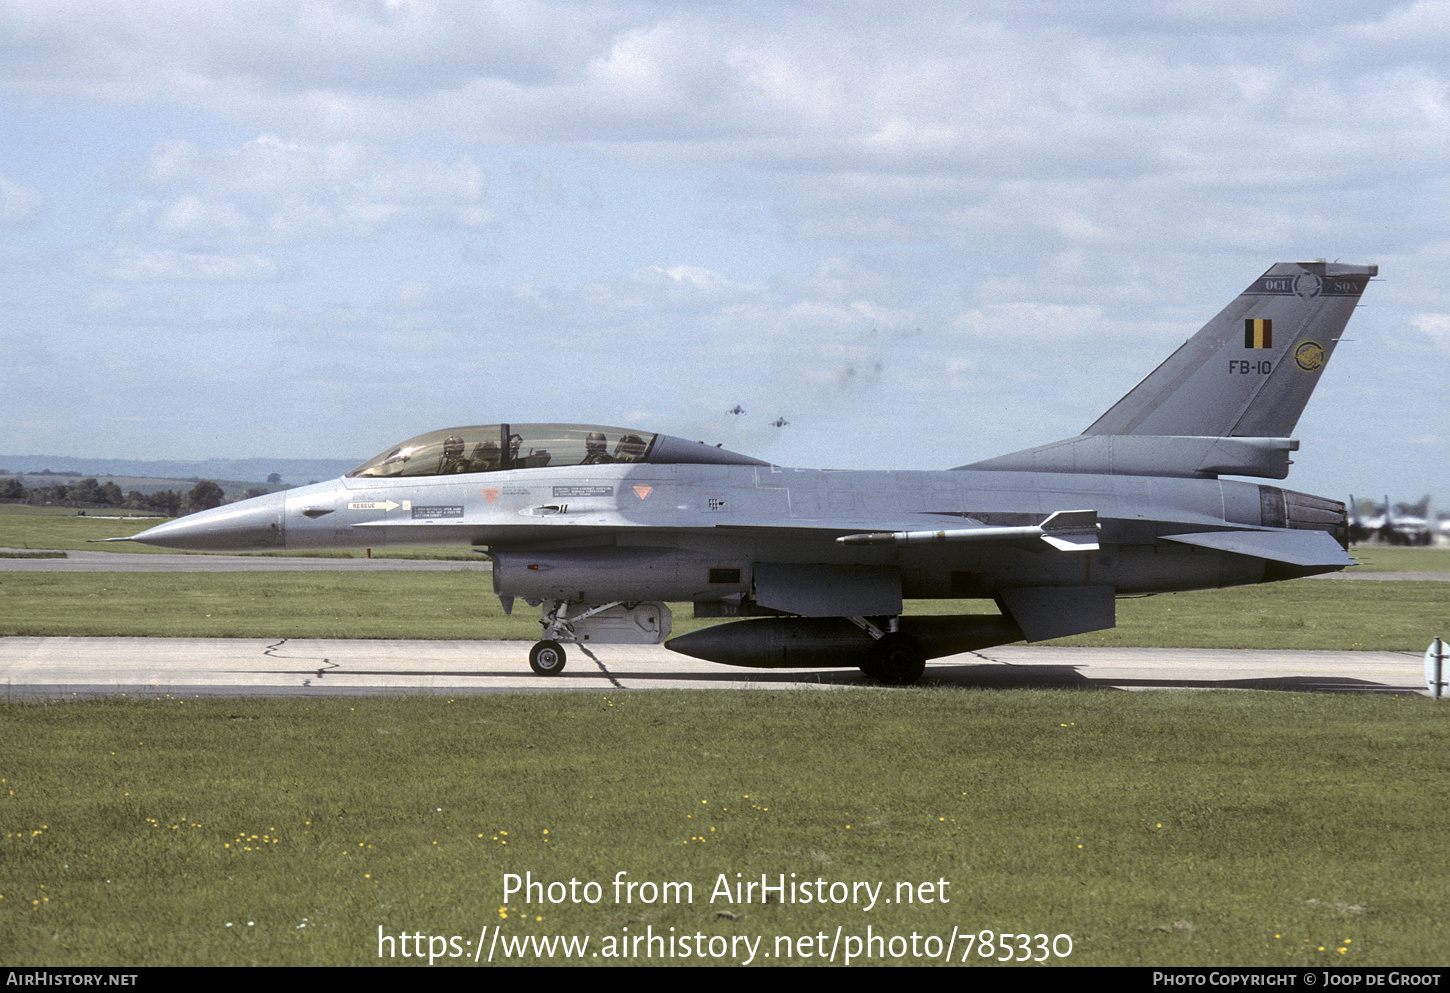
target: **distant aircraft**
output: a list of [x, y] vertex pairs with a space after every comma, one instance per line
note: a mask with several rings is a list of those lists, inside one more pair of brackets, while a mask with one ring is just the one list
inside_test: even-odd
[[1424, 515], [1404, 512], [1391, 502], [1388, 495], [1372, 515], [1360, 516], [1354, 496], [1350, 495], [1349, 536], [1352, 543], [1375, 541], [1397, 546], [1427, 546], [1434, 543], [1438, 523], [1432, 500], [1427, 496], [1422, 503], [1425, 508]]
[[1427, 546], [1433, 544], [1437, 522], [1432, 499], [1428, 497], [1423, 501], [1425, 512], [1422, 516], [1405, 505], [1392, 505], [1386, 496], [1386, 525], [1381, 535], [1391, 544], [1410, 546]]
[[1348, 529], [1350, 543], [1363, 543], [1375, 538], [1388, 519], [1388, 497], [1383, 508], [1375, 508], [1374, 512], [1368, 515], [1360, 515], [1358, 502], [1351, 493], [1348, 505]]
[[[566, 665], [565, 643], [659, 643], [671, 633], [670, 601], [692, 601], [697, 616], [753, 618], [706, 628], [665, 642], [671, 650], [727, 664], [766, 667], [857, 666], [885, 684], [917, 681], [928, 659], [1025, 639], [1036, 642], [1115, 626], [1115, 597], [1268, 582], [1335, 571], [1351, 564], [1344, 503], [1223, 475], [1284, 479], [1299, 443], [1289, 437], [1376, 265], [1277, 263], [1079, 436], [942, 471], [825, 471], [789, 468], [668, 435], [608, 426], [510, 423], [440, 429], [389, 447], [339, 480], [262, 496], [162, 524], [133, 539], [162, 547], [212, 551], [470, 544], [493, 560], [493, 588], [507, 612], [518, 598], [541, 609], [542, 637], [529, 654], [535, 672], [557, 676]], [[998, 614], [903, 616], [903, 599], [995, 599]]]
[[778, 428], [786, 426], [790, 423], [785, 418], [780, 417], [770, 423], [770, 425]]
[[738, 404], [725, 412], [734, 415], [740, 415], [746, 413], [743, 407]]

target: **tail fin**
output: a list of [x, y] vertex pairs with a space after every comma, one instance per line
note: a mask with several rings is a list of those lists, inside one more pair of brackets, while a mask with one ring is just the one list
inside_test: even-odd
[[1357, 302], [1377, 267], [1316, 262], [1276, 264], [1083, 433], [1090, 435], [1129, 435], [1287, 438], [1291, 434]]
[[1368, 281], [1378, 273], [1378, 266], [1318, 262], [1276, 264], [1078, 437], [961, 467], [979, 469], [1208, 477], [1224, 473], [1284, 479], [1298, 442], [1289, 438]]

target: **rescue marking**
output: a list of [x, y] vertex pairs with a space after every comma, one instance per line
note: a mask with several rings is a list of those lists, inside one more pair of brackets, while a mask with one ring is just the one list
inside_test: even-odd
[[382, 510], [386, 512], [397, 508], [401, 505], [388, 499], [387, 501], [378, 501], [356, 502], [348, 504], [348, 510], [355, 510], [364, 511], [371, 510]]

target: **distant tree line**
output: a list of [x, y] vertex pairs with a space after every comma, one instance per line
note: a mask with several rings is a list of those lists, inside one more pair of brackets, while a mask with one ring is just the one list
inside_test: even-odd
[[154, 513], [174, 517], [220, 506], [226, 501], [224, 491], [214, 482], [201, 480], [189, 491], [182, 493], [172, 490], [162, 490], [147, 494], [134, 490], [124, 494], [115, 482], [99, 483], [97, 478], [84, 478], [73, 484], [30, 487], [13, 477], [0, 483], [0, 500], [35, 505], [49, 505], [82, 508], [112, 508]]

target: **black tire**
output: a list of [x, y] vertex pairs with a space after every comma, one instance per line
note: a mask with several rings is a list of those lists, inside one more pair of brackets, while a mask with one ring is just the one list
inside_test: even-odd
[[924, 673], [926, 659], [924, 650], [917, 639], [907, 634], [898, 632], [886, 634], [872, 645], [869, 659], [861, 668], [868, 675], [886, 685], [904, 686], [913, 684], [919, 680]]
[[545, 640], [534, 645], [530, 652], [529, 659], [530, 666], [535, 673], [544, 676], [554, 676], [559, 674], [564, 670], [567, 659], [565, 651], [557, 641]]

